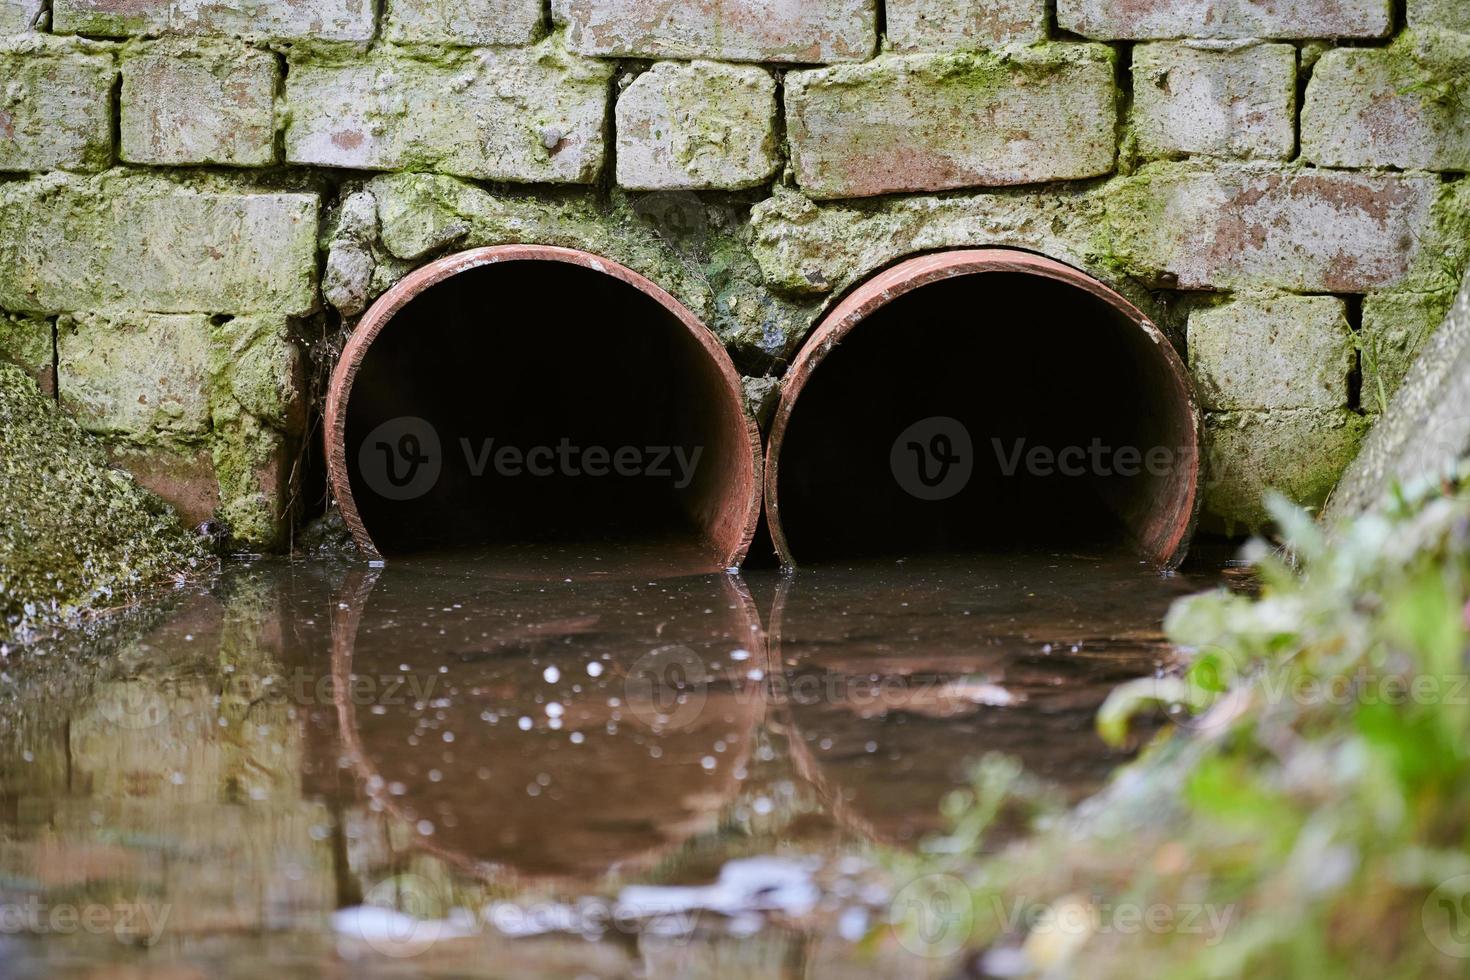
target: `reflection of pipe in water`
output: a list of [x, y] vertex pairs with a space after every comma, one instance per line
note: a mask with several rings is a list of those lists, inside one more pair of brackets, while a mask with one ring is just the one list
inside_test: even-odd
[[1164, 579], [1133, 561], [1014, 556], [905, 562], [901, 572], [876, 576], [877, 566], [826, 570], [819, 576], [798, 573], [781, 581], [770, 617], [770, 654], [773, 696], [767, 726], [787, 728], [791, 766], [813, 787], [837, 824], [859, 839], [906, 844], [943, 830], [939, 804], [950, 791], [969, 785], [970, 767], [991, 751], [1013, 756], [1030, 772], [1077, 799], [1100, 788], [1108, 773], [1126, 757], [1098, 739], [1092, 723], [1097, 708], [1116, 684], [1151, 673], [1169, 650], [1158, 626], [1169, 603], [1197, 586], [1177, 578]]
[[[739, 579], [725, 574], [654, 582], [594, 580], [575, 584], [496, 581], [490, 596], [452, 608], [466, 581], [460, 565], [393, 564], [376, 574], [353, 572], [332, 615], [332, 666], [340, 743], [362, 793], [392, 820], [410, 830], [411, 847], [471, 875], [573, 881], [655, 866], [696, 835], [714, 830], [721, 808], [736, 796], [765, 707], [759, 684], [748, 673], [765, 658], [764, 639], [753, 602]], [[420, 700], [360, 705], [352, 693], [406, 673], [426, 692]], [[705, 673], [690, 685], [686, 672], [660, 675], [671, 648], [680, 667], [697, 662]], [[749, 650], [749, 660], [730, 657], [735, 650]]]

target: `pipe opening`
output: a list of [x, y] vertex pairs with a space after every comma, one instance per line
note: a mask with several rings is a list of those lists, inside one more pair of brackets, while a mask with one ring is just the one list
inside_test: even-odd
[[1193, 519], [1198, 460], [1197, 413], [1183, 365], [1165, 338], [1126, 300], [1072, 268], [1025, 253], [985, 250], [943, 253], [910, 260], [869, 281], [835, 310], [800, 352], [785, 387], [769, 452], [766, 496], [774, 536], [784, 559], [790, 563], [914, 553], [1062, 549], [1102, 552], [1132, 551], [1165, 565], [1181, 558]]
[[335, 486], [348, 524], [366, 549], [392, 555], [443, 548], [584, 544], [646, 547], [687, 557], [707, 569], [739, 564], [757, 517], [757, 446], [741, 400], [737, 374], [715, 338], [664, 291], [615, 263], [568, 249], [515, 246], [464, 253], [420, 270], [383, 298], [359, 327], [334, 379], [328, 411]]

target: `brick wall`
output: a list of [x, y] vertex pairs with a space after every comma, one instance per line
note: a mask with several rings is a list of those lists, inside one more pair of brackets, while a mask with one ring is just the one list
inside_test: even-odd
[[247, 545], [279, 544], [309, 405], [303, 338], [332, 333], [406, 272], [443, 251], [516, 240], [571, 245], [606, 254], [656, 279], [714, 328], [752, 377], [774, 376], [835, 296], [872, 271], [919, 250], [992, 244], [1031, 248], [1087, 269], [1149, 306], [1185, 354], [1201, 388], [1211, 448], [1206, 518], [1219, 527], [1257, 524], [1259, 489], [1278, 485], [1309, 504], [1319, 502], [1459, 285], [1470, 198], [1470, 6], [1460, 0], [1130, 0], [551, 0], [453, 0], [0, 0], [0, 354], [23, 364], [193, 522], [219, 512]]

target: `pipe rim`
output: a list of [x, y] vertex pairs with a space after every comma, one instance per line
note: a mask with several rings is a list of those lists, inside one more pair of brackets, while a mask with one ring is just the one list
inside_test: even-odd
[[1200, 507], [1199, 464], [1202, 441], [1202, 416], [1188, 369], [1170, 341], [1148, 316], [1124, 296], [1086, 272], [1046, 256], [1010, 248], [990, 247], [947, 250], [910, 257], [870, 276], [846, 295], [823, 319], [801, 347], [784, 378], [765, 453], [763, 484], [766, 517], [771, 537], [783, 567], [797, 567], [781, 521], [777, 489], [781, 449], [791, 416], [802, 390], [828, 354], [871, 314], [902, 296], [935, 282], [962, 276], [997, 272], [1029, 274], [1075, 286], [1105, 303], [1142, 330], [1159, 351], [1181, 404], [1187, 405], [1190, 415], [1189, 437], [1195, 465], [1190, 468], [1185, 492], [1166, 525], [1169, 529], [1162, 543], [1146, 556], [1164, 569], [1177, 568], [1184, 558], [1196, 524]]
[[324, 411], [324, 432], [329, 488], [360, 552], [374, 559], [383, 557], [364, 524], [354, 498], [348, 466], [345, 429], [352, 386], [372, 344], [398, 313], [421, 293], [468, 270], [514, 261], [544, 261], [576, 266], [605, 274], [637, 289], [673, 315], [712, 360], [723, 379], [734, 410], [744, 421], [750, 452], [742, 472], [748, 485], [740, 537], [733, 547], [717, 549], [714, 542], [708, 542], [726, 569], [740, 566], [756, 533], [762, 502], [761, 475], [764, 471], [762, 447], [756, 425], [745, 409], [739, 373], [717, 337], [678, 300], [651, 280], [615, 261], [578, 249], [549, 245], [513, 244], [470, 249], [437, 259], [406, 275], [374, 302], [355, 327], [331, 374]]

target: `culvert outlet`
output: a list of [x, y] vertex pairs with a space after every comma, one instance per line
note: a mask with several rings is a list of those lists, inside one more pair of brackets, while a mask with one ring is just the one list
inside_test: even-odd
[[913, 258], [874, 276], [836, 306], [802, 348], [787, 375], [768, 446], [765, 473], [767, 516], [778, 552], [786, 564], [913, 553], [1051, 549], [1127, 552], [1167, 567], [1183, 559], [1197, 512], [1200, 416], [1185, 366], [1165, 336], [1140, 310], [1102, 283], [1060, 262], [1010, 249], [955, 250]]
[[330, 482], [345, 521], [364, 553], [389, 555], [461, 547], [594, 545], [614, 552], [673, 556], [687, 568], [738, 566], [749, 545], [759, 513], [760, 446], [757, 432], [744, 410], [738, 375], [719, 341], [668, 293], [635, 272], [604, 258], [567, 248], [517, 245], [472, 250], [441, 259], [409, 275], [375, 303], [356, 328], [334, 372], [325, 409]]

